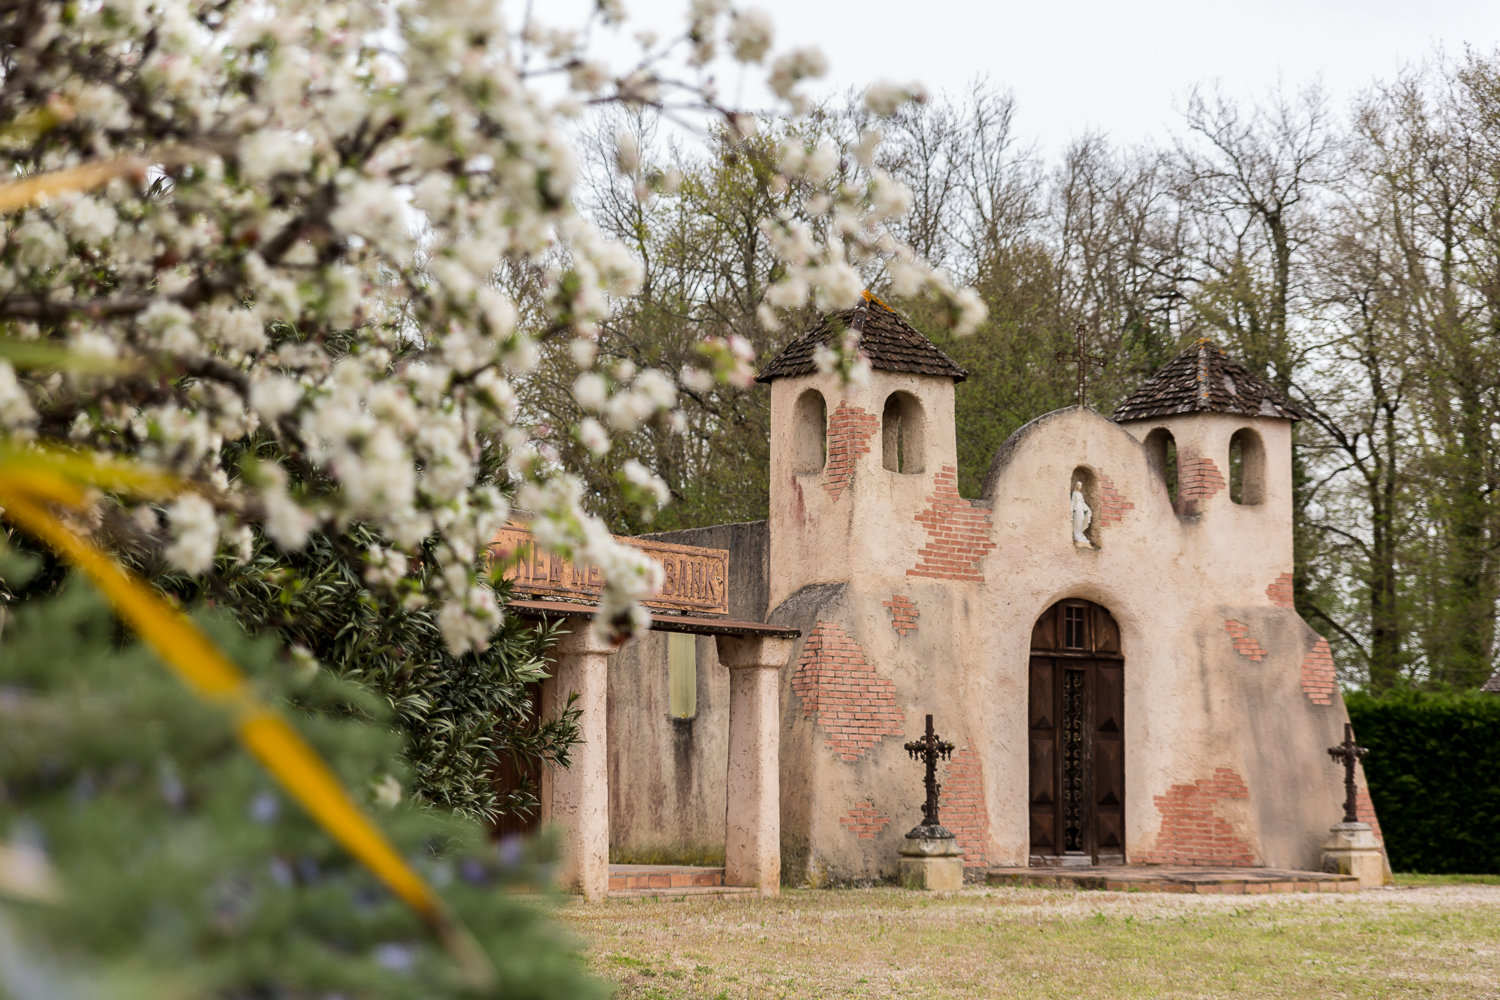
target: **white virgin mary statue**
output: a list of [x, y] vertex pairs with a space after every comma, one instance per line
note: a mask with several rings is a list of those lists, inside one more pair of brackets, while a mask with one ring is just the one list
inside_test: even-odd
[[1081, 546], [1093, 547], [1086, 533], [1092, 521], [1092, 511], [1086, 500], [1082, 491], [1083, 485], [1081, 481], [1075, 481], [1071, 496], [1071, 515], [1074, 544]]

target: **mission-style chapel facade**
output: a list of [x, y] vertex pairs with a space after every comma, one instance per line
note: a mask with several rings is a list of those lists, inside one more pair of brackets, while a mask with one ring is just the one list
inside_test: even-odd
[[[967, 867], [1125, 862], [1318, 869], [1321, 844], [1341, 816], [1342, 774], [1326, 755], [1347, 721], [1328, 645], [1292, 609], [1291, 428], [1299, 413], [1287, 400], [1208, 341], [1200, 341], [1144, 383], [1109, 418], [1079, 406], [1042, 415], [1015, 433], [996, 454], [979, 499], [958, 494], [953, 396], [967, 373], [880, 301], [867, 294], [857, 308], [834, 315], [784, 348], [757, 376], [771, 391], [770, 519], [652, 536], [656, 541], [728, 550], [728, 618], [782, 628], [769, 719], [779, 716], [779, 751], [759, 759], [777, 763], [779, 878], [789, 885], [877, 879], [895, 874], [901, 838], [920, 820], [921, 770], [902, 749], [929, 713], [958, 750], [941, 770], [943, 823], [956, 833]], [[606, 670], [608, 844], [616, 859], [699, 862], [722, 856], [741, 794], [725, 783], [736, 767], [724, 642], [709, 637], [651, 631], [613, 654]], [[815, 346], [854, 327], [873, 370], [866, 385], [847, 385], [815, 368]], [[1375, 820], [1359, 776], [1361, 820]]]

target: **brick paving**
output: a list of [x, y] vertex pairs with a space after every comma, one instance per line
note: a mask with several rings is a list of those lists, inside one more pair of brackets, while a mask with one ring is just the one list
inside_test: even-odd
[[609, 864], [609, 897], [614, 898], [656, 896], [704, 896], [753, 895], [757, 891], [754, 887], [724, 885], [724, 871], [722, 867], [704, 867], [677, 865], [649, 865]]

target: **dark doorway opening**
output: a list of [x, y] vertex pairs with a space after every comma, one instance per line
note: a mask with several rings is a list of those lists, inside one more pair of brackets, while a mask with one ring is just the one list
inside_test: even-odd
[[1068, 599], [1051, 606], [1035, 623], [1030, 650], [1028, 712], [1030, 859], [1031, 865], [1082, 865], [1125, 863], [1124, 813], [1125, 805], [1123, 699], [1123, 663], [1118, 626], [1104, 608], [1084, 600]]

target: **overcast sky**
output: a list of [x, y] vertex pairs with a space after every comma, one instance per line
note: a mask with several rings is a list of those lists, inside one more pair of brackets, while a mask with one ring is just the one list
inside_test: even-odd
[[[834, 92], [880, 78], [921, 81], [930, 91], [961, 91], [967, 82], [982, 75], [1017, 98], [1017, 132], [1035, 139], [1052, 154], [1087, 129], [1103, 130], [1122, 143], [1166, 137], [1191, 85], [1219, 80], [1228, 93], [1248, 97], [1264, 94], [1280, 80], [1293, 91], [1319, 79], [1339, 104], [1378, 78], [1390, 78], [1404, 65], [1421, 62], [1440, 50], [1461, 58], [1466, 43], [1490, 52], [1500, 43], [1500, 0], [1259, 0], [1237, 3], [1190, 0], [1076, 0], [1030, 3], [931, 0], [749, 0], [772, 13], [777, 29], [776, 47], [815, 44], [829, 57], [831, 71], [825, 88]], [[625, 0], [633, 24], [678, 25], [686, 0]], [[720, 82], [726, 97], [737, 97], [736, 73], [728, 66]], [[737, 95], [748, 104], [761, 103], [758, 94], [745, 89]], [[544, 12], [560, 0], [541, 0], [535, 9]]]

